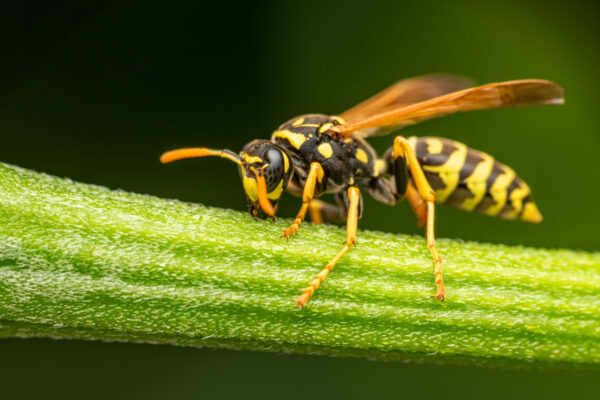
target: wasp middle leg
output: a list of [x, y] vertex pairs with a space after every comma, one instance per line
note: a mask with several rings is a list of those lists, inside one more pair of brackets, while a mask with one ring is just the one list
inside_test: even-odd
[[[416, 157], [412, 148], [407, 140], [401, 136], [397, 136], [394, 141], [393, 150], [394, 167], [397, 190], [399, 194], [407, 194], [420, 223], [425, 219], [426, 225], [426, 230], [427, 244], [432, 254], [434, 261], [434, 271], [435, 283], [437, 287], [436, 298], [442, 302], [445, 298], [445, 290], [442, 277], [442, 260], [436, 247], [435, 242], [434, 226], [435, 208], [434, 203], [435, 199], [435, 195], [433, 190], [426, 179], [424, 172]], [[408, 174], [409, 170], [416, 187], [416, 194], [411, 188], [411, 184], [408, 180]], [[426, 205], [426, 215], [422, 205], [423, 200]]]
[[321, 272], [314, 277], [314, 278], [303, 291], [296, 301], [296, 304], [301, 307], [305, 305], [314, 293], [343, 256], [356, 242], [356, 237], [358, 218], [360, 203], [360, 192], [358, 188], [354, 186], [347, 189], [348, 200], [347, 229], [347, 236], [345, 245], [338, 253], [325, 267]]

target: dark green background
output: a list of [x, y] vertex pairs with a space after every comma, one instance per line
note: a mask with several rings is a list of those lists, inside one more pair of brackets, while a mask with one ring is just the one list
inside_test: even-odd
[[[162, 167], [158, 162], [159, 153], [178, 146], [226, 147], [236, 151], [253, 138], [267, 138], [278, 124], [298, 114], [313, 112], [336, 114], [399, 79], [431, 72], [450, 72], [468, 75], [479, 83], [524, 78], [546, 78], [565, 86], [568, 100], [564, 106], [493, 110], [451, 116], [406, 129], [405, 134], [448, 136], [490, 153], [515, 169], [530, 185], [545, 219], [542, 225], [499, 220], [439, 206], [437, 230], [439, 236], [511, 244], [598, 250], [597, 225], [600, 215], [596, 200], [600, 194], [598, 158], [600, 147], [598, 9], [590, 2], [505, 1], [501, 2], [346, 2], [313, 1], [277, 2], [157, 2], [153, 1], [20, 3], [0, 7], [0, 160], [75, 180], [228, 208], [245, 209], [245, 200], [234, 166], [220, 159], [193, 160]], [[297, 398], [432, 397], [459, 398], [554, 397], [592, 395], [598, 375], [529, 372], [382, 363], [362, 360], [189, 349], [162, 346], [28, 340], [4, 340], [0, 342], [0, 395], [4, 398], [44, 397], [79, 398], [146, 398], [227, 397]], [[414, 217], [406, 203], [390, 208], [367, 199], [361, 227], [396, 232], [414, 232]], [[279, 214], [291, 217], [299, 204], [296, 198], [285, 197]], [[381, 152], [391, 144], [391, 136], [372, 141]]]

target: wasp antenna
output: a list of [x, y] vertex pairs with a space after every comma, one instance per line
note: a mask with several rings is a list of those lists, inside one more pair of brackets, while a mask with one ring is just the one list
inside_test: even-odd
[[212, 156], [216, 156], [231, 160], [238, 165], [242, 165], [240, 157], [230, 150], [216, 150], [205, 148], [183, 148], [166, 152], [161, 155], [160, 160], [163, 163], [168, 163], [179, 160], [188, 158], [192, 158]]

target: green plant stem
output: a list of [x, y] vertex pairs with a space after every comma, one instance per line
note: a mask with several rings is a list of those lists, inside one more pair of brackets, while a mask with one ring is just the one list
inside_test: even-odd
[[594, 367], [600, 365], [600, 254], [438, 240], [438, 247], [443, 256], [448, 299], [442, 303], [429, 297], [434, 292], [431, 256], [422, 237], [359, 231], [359, 244], [347, 254], [304, 309], [297, 308], [293, 300], [339, 249], [346, 238], [343, 227], [306, 223], [289, 243], [278, 237], [289, 221], [256, 221], [247, 214], [100, 188], [0, 164], [0, 337], [53, 337], [128, 341], [377, 358], [479, 364]]

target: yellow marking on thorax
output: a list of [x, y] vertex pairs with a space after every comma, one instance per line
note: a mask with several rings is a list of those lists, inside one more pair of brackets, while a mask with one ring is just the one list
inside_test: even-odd
[[374, 177], [377, 177], [386, 172], [387, 168], [387, 163], [382, 159], [376, 159], [373, 166], [374, 173]]
[[329, 158], [333, 155], [333, 150], [331, 144], [327, 143], [321, 143], [317, 148], [318, 152], [326, 158], [328, 159]]
[[319, 133], [323, 134], [324, 133], [333, 127], [333, 123], [328, 122], [328, 123], [323, 124], [319, 129]]
[[341, 123], [339, 124], [344, 124], [347, 122], [344, 119], [338, 116], [331, 116], [330, 118], [336, 122]]
[[486, 191], [486, 182], [492, 170], [494, 163], [494, 159], [487, 154], [479, 152], [477, 153], [484, 159], [479, 162], [470, 176], [465, 179], [466, 186], [475, 197], [467, 198], [461, 203], [460, 208], [470, 211], [474, 209], [485, 195]]
[[506, 189], [514, 179], [516, 175], [514, 171], [510, 168], [504, 165], [504, 173], [500, 175], [496, 178], [489, 191], [496, 204], [489, 207], [485, 212], [486, 215], [496, 216], [502, 209], [506, 203], [507, 199], [507, 193]]
[[366, 152], [363, 149], [359, 148], [358, 148], [355, 153], [355, 155], [356, 159], [365, 164], [368, 164], [368, 156]]
[[289, 169], [289, 159], [287, 155], [283, 150], [282, 153], [281, 151], [284, 161], [284, 172], [286, 172], [287, 173]]
[[300, 125], [304, 122], [305, 118], [303, 117], [301, 117], [299, 118], [292, 123], [292, 126], [296, 127]]
[[244, 159], [246, 162], [247, 163], [262, 163], [263, 161], [262, 159], [256, 156], [251, 156], [246, 153], [244, 153]]
[[457, 142], [452, 142], [458, 148], [448, 156], [448, 160], [443, 164], [438, 166], [422, 165], [423, 169], [427, 171], [436, 172], [445, 185], [445, 189], [439, 189], [435, 191], [435, 198], [436, 202], [443, 203], [457, 187], [459, 180], [459, 175], [460, 171], [464, 165], [467, 154], [467, 148], [464, 144]]
[[282, 138], [287, 140], [294, 148], [299, 149], [301, 146], [307, 139], [303, 134], [295, 133], [288, 130], [280, 130], [273, 133], [273, 138]]
[[281, 179], [277, 187], [271, 192], [267, 194], [267, 196], [269, 199], [276, 200], [280, 198], [283, 191], [283, 179]]
[[258, 201], [258, 197], [257, 184], [256, 179], [244, 176], [243, 179], [243, 186], [246, 193], [248, 197], [252, 202], [256, 202]]
[[443, 147], [443, 143], [441, 140], [433, 138], [430, 138], [426, 139], [428, 153], [433, 154], [440, 154], [442, 151]]

